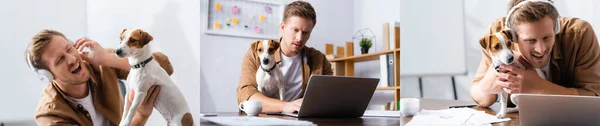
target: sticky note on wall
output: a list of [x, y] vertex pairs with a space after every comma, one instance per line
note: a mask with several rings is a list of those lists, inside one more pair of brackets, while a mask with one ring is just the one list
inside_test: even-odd
[[260, 18], [260, 22], [264, 22], [266, 17], [263, 15], [261, 15]]
[[237, 13], [238, 15], [240, 10], [237, 6], [233, 6], [232, 9], [232, 13], [237, 15]]
[[216, 29], [220, 29], [221, 28], [221, 24], [219, 22], [215, 22], [214, 25], [215, 30]]
[[221, 8], [221, 5], [222, 4], [218, 3], [215, 5], [215, 9], [218, 11], [219, 11], [223, 8]]
[[238, 18], [232, 18], [232, 24], [236, 25], [237, 23], [238, 25]]

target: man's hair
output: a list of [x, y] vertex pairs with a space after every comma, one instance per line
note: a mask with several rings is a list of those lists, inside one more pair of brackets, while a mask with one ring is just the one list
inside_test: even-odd
[[44, 50], [43, 50], [46, 45], [51, 42], [52, 38], [55, 36], [59, 36], [65, 38], [66, 38], [63, 34], [59, 32], [54, 30], [44, 29], [37, 34], [32, 38], [25, 51], [25, 55], [26, 61], [27, 63], [27, 58], [29, 58], [29, 60], [33, 66], [29, 66], [35, 68], [42, 69], [46, 69], [46, 66], [42, 65], [41, 60], [41, 54], [42, 54]]
[[[510, 17], [510, 18], [509, 22], [511, 27], [515, 32], [516, 30], [516, 26], [520, 24], [540, 21], [541, 20], [548, 16], [555, 22], [553, 23], [557, 23], [558, 17], [559, 16], [558, 11], [556, 8], [549, 4], [544, 2], [536, 2], [532, 1], [528, 3], [521, 6], [514, 11]], [[508, 10], [508, 11], [518, 4], [526, 0], [513, 0], [509, 3]], [[552, 2], [551, 0], [548, 1]]]
[[283, 19], [284, 23], [288, 17], [297, 16], [308, 19], [313, 21], [313, 25], [317, 24], [316, 23], [316, 13], [314, 9], [310, 3], [302, 1], [296, 1], [286, 5], [284, 12]]

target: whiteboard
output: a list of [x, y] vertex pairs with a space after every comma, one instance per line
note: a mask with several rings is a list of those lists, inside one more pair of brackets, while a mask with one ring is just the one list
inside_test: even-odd
[[282, 17], [284, 7], [283, 2], [279, 1], [255, 0], [208, 0], [206, 18], [206, 24], [204, 24], [206, 29], [205, 34], [211, 34], [241, 37], [245, 37], [263, 39], [279, 39], [280, 35], [280, 30], [279, 28]]
[[463, 0], [402, 0], [400, 7], [401, 49], [400, 72], [402, 76], [446, 75], [462, 75], [466, 74], [466, 62], [465, 45]]

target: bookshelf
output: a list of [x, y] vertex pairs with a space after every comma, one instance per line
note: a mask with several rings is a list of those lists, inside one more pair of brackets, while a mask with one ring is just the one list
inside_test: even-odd
[[[382, 87], [377, 87], [376, 91], [377, 90], [393, 90], [395, 96], [394, 103], [398, 104], [400, 99], [400, 50], [399, 46], [395, 49], [391, 50], [387, 50], [358, 55], [354, 56], [353, 53], [353, 42], [346, 42], [346, 48], [341, 47], [337, 47], [337, 54], [333, 55], [333, 44], [326, 44], [326, 51], [327, 59], [331, 62], [333, 71], [334, 71], [334, 75], [339, 76], [354, 76], [354, 64], [358, 62], [374, 61], [378, 61], [381, 55], [393, 54], [393, 73], [387, 73], [389, 74], [393, 74], [393, 80], [394, 86]], [[395, 107], [390, 107], [390, 110], [399, 110]], [[379, 81], [384, 81], [383, 79]]]

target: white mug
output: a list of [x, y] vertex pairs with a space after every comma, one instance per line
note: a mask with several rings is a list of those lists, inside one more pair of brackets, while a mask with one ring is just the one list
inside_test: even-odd
[[262, 110], [262, 103], [259, 101], [245, 101], [239, 104], [241, 105], [238, 106], [240, 110], [244, 111], [247, 115], [248, 116], [258, 116], [258, 114], [260, 114]]
[[404, 116], [412, 116], [416, 114], [419, 111], [420, 107], [420, 103], [419, 99], [415, 98], [404, 98], [400, 99], [400, 111], [403, 115]]

